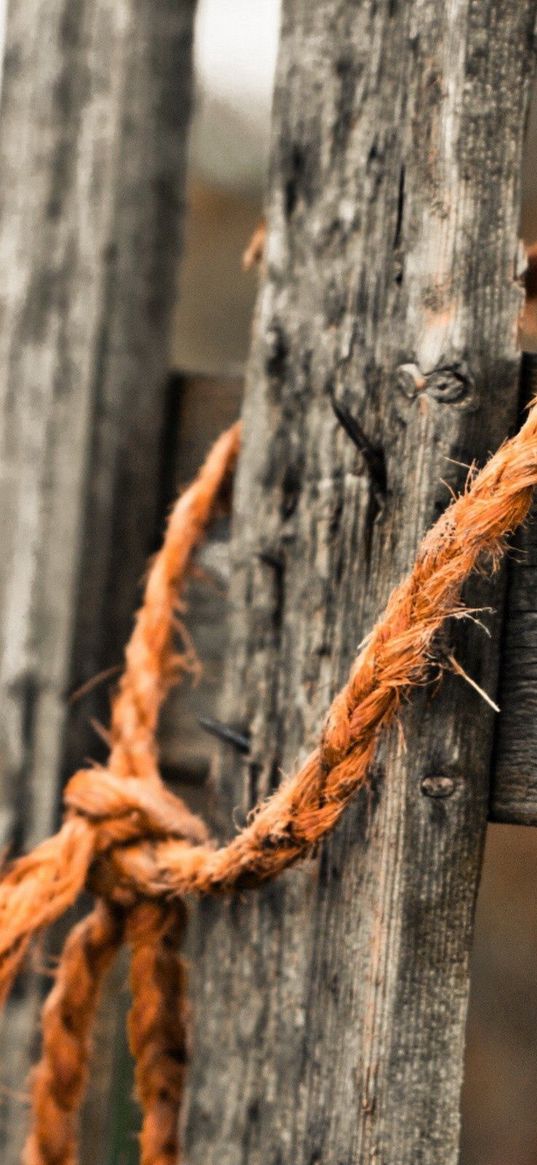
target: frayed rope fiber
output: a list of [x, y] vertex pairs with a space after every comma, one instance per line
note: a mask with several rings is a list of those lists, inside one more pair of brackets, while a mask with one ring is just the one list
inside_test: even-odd
[[218, 439], [193, 484], [181, 495], [170, 517], [164, 542], [149, 571], [144, 597], [126, 653], [125, 669], [113, 703], [108, 766], [80, 770], [65, 790], [65, 820], [59, 832], [8, 868], [0, 882], [0, 998], [4, 1001], [34, 933], [55, 921], [86, 887], [96, 895], [96, 907], [67, 939], [52, 991], [43, 1011], [43, 1052], [32, 1082], [33, 1127], [23, 1152], [24, 1165], [77, 1165], [76, 1117], [84, 1086], [92, 1023], [103, 976], [123, 942], [130, 944], [133, 1004], [129, 1020], [130, 1043], [137, 1061], [136, 1086], [143, 1113], [141, 1165], [173, 1165], [178, 1156], [177, 1129], [188, 1049], [185, 966], [176, 951], [186, 923], [184, 895], [233, 891], [269, 880], [302, 857], [334, 827], [355, 791], [364, 783], [382, 729], [393, 719], [405, 694], [428, 678], [435, 637], [446, 617], [465, 615], [460, 596], [462, 584], [476, 567], [497, 566], [507, 538], [527, 516], [537, 476], [537, 406], [535, 402], [521, 431], [498, 450], [424, 538], [411, 572], [395, 590], [327, 714], [319, 744], [300, 769], [251, 815], [247, 825], [225, 846], [218, 848], [209, 839], [204, 823], [164, 787], [159, 774], [155, 735], [159, 711], [170, 685], [193, 664], [191, 652], [174, 656], [173, 639], [178, 622], [179, 594], [194, 551], [235, 468], [240, 442], [238, 423]]

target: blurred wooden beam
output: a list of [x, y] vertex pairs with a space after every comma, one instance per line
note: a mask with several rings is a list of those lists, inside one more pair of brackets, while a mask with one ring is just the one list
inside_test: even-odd
[[[164, 410], [169, 321], [174, 295], [190, 101], [193, 0], [17, 0], [8, 10], [0, 128], [0, 266], [0, 508], [2, 515], [2, 554], [0, 560], [1, 844], [29, 847], [51, 830], [57, 814], [61, 770], [67, 772], [99, 744], [87, 728], [88, 710], [69, 705], [68, 693], [111, 663], [118, 663], [147, 552], [154, 542], [159, 449]], [[2, 1045], [0, 1154], [5, 1165], [16, 1165], [23, 1128], [20, 1106], [11, 1094], [20, 1088], [34, 1034], [34, 1004], [24, 991], [7, 1014]], [[105, 1157], [94, 1142], [88, 1160]]]
[[[192, 800], [193, 786], [200, 786], [207, 778], [216, 750], [216, 742], [200, 727], [199, 716], [215, 716], [220, 690], [226, 641], [229, 520], [223, 516], [210, 529], [207, 540], [197, 558], [197, 571], [190, 579], [185, 597], [188, 607], [186, 621], [202, 666], [201, 680], [194, 686], [188, 679], [172, 692], [163, 712], [160, 731], [162, 759], [167, 780], [173, 785], [184, 782], [191, 790], [181, 788], [181, 794]], [[177, 375], [171, 382], [171, 398], [175, 417], [169, 432], [175, 434], [175, 448], [169, 451], [169, 502], [175, 497], [178, 487], [194, 476], [209, 447], [221, 431], [235, 420], [239, 413], [243, 387], [242, 376]]]

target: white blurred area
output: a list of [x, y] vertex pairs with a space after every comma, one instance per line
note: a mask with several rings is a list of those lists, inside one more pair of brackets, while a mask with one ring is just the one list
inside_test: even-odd
[[279, 0], [200, 0], [196, 18], [195, 47], [196, 100], [191, 142], [192, 169], [195, 175], [209, 184], [231, 189], [259, 189], [263, 182], [269, 141], [271, 100], [279, 30]]
[[7, 9], [7, 0], [0, 0], [0, 84], [1, 84], [5, 39], [5, 33]]
[[179, 278], [179, 295], [172, 335], [172, 365], [181, 372], [218, 376], [241, 374], [247, 355], [256, 286], [255, 273], [243, 274], [240, 259], [262, 214], [263, 190], [268, 158], [272, 94], [279, 33], [280, 0], [200, 0], [196, 20], [194, 53], [195, 75], [195, 100], [191, 137], [185, 242]]

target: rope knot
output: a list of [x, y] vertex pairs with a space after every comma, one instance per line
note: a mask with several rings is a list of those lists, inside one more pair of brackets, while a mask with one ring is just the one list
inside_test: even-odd
[[208, 834], [204, 823], [187, 809], [184, 803], [165, 787], [156, 771], [151, 779], [118, 776], [105, 767], [79, 771], [71, 778], [66, 787], [64, 797], [65, 804], [71, 814], [87, 818], [96, 828], [95, 854], [103, 853], [115, 846], [150, 839], [174, 838], [198, 845], [207, 841]]

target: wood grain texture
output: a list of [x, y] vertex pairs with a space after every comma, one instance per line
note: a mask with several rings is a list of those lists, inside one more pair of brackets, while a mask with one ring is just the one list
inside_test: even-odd
[[[465, 480], [466, 464], [486, 457], [516, 422], [518, 361], [514, 334], [521, 293], [516, 278], [518, 182], [527, 82], [532, 70], [535, 2], [395, 0], [285, 0], [276, 91], [268, 212], [267, 275], [260, 290], [245, 406], [245, 442], [235, 497], [233, 614], [223, 718], [250, 726], [253, 744], [249, 763], [224, 755], [219, 787], [222, 830], [269, 791], [315, 740], [328, 702], [393, 585], [412, 561], [419, 538]], [[455, 1165], [458, 1155], [460, 1093], [472, 926], [488, 800], [494, 713], [460, 677], [449, 676], [416, 696], [382, 746], [371, 782], [330, 841], [311, 860], [266, 890], [230, 903], [202, 903], [194, 920], [196, 1039], [187, 1130], [187, 1153], [193, 1165]], [[451, 649], [472, 677], [494, 697], [497, 683], [499, 616], [486, 616], [493, 638], [472, 622], [448, 628], [437, 662]], [[502, 609], [502, 579], [475, 579], [467, 590], [469, 604]], [[359, 424], [361, 453], [334, 419], [331, 397]]]
[[[174, 294], [190, 100], [193, 0], [50, 0], [15, 0], [9, 6], [0, 126], [0, 261], [3, 273], [0, 294], [0, 507], [2, 515], [2, 553], [0, 565], [1, 844], [30, 847], [55, 826], [62, 772], [99, 753], [99, 740], [88, 727], [89, 717], [109, 707], [104, 691], [69, 710], [68, 693], [109, 665], [119, 663], [147, 553], [153, 548], [168, 355], [168, 325]], [[20, 1089], [34, 1032], [35, 1007], [25, 991], [9, 1010], [3, 1037], [2, 1084]], [[2, 1092], [1, 1160], [14, 1165], [24, 1130], [20, 1106], [9, 1092]]]

